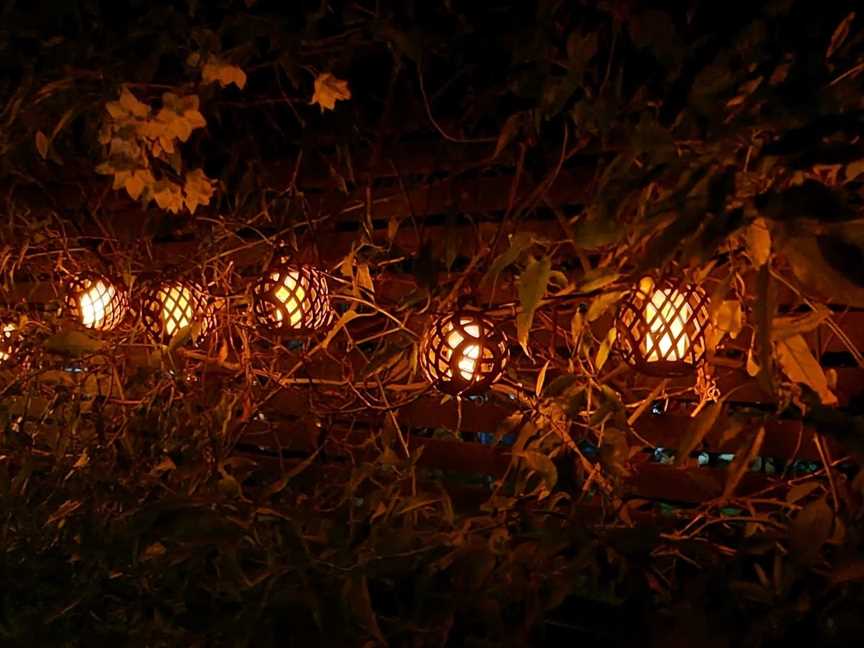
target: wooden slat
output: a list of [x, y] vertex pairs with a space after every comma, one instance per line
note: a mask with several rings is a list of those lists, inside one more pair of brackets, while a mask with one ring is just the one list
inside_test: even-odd
[[[656, 463], [645, 463], [634, 467], [633, 474], [627, 481], [627, 487], [633, 495], [640, 498], [655, 499], [673, 502], [694, 504], [721, 497], [727, 478], [727, 471], [722, 469], [706, 468], [695, 468], [681, 469]], [[749, 472], [744, 474], [736, 491], [736, 495], [751, 495], [780, 482], [760, 473]]]

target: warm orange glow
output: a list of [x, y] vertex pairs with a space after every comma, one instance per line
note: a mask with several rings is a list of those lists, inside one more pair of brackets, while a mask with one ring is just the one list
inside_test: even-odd
[[196, 315], [193, 308], [194, 300], [191, 288], [182, 284], [173, 284], [160, 291], [162, 306], [162, 317], [165, 334], [170, 337], [178, 331], [188, 327], [192, 324]]
[[[477, 369], [477, 362], [481, 356], [481, 347], [477, 344], [468, 344], [461, 351], [456, 363], [463, 379], [470, 382], [474, 380]], [[454, 330], [447, 337], [447, 343], [448, 351], [446, 360], [449, 361], [452, 354], [457, 352], [457, 349], [464, 339], [459, 330]], [[479, 338], [480, 334], [480, 329], [478, 324], [472, 323], [470, 319], [462, 319], [460, 324], [464, 326], [464, 330], [468, 335]], [[449, 366], [446, 369], [447, 376], [452, 378]]]
[[12, 334], [16, 328], [14, 324], [6, 323], [0, 330], [0, 337], [2, 337], [2, 342], [7, 343], [5, 346], [5, 351], [3, 346], [0, 346], [0, 363], [7, 361], [11, 356], [11, 350], [8, 346], [8, 342], [11, 340]]
[[[281, 284], [275, 291], [275, 297], [284, 305], [288, 315], [289, 325], [293, 328], [299, 328], [303, 320], [303, 314], [302, 305], [306, 295], [304, 288], [300, 284], [300, 273], [295, 270], [286, 273]], [[275, 322], [282, 322], [284, 317], [281, 309], [275, 309], [274, 314]], [[270, 278], [275, 281], [279, 281], [280, 273], [273, 273]]]
[[115, 287], [100, 280], [96, 280], [87, 287], [78, 297], [81, 322], [85, 327], [99, 329], [104, 327], [108, 308], [116, 293]]
[[649, 328], [642, 343], [644, 355], [647, 362], [670, 361], [680, 361], [685, 359], [690, 348], [691, 343], [689, 335], [683, 331], [692, 315], [692, 311], [683, 294], [676, 290], [657, 289], [653, 293], [651, 299], [645, 306], [645, 319]]

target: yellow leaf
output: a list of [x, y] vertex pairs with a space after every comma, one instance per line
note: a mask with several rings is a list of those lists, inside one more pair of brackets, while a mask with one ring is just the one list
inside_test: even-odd
[[815, 329], [831, 316], [831, 311], [827, 308], [823, 306], [818, 306], [812, 311], [803, 315], [775, 317], [772, 322], [771, 327], [771, 337], [773, 341], [784, 339], [796, 334], [800, 334], [809, 332]]
[[742, 308], [740, 302], [736, 300], [724, 300], [713, 314], [712, 326], [708, 330], [708, 348], [714, 350], [724, 336], [728, 334], [731, 339], [735, 340], [743, 327], [744, 320]]
[[202, 72], [202, 79], [205, 84], [214, 82], [218, 82], [223, 89], [233, 82], [240, 89], [244, 89], [246, 82], [246, 75], [240, 67], [228, 64], [214, 58], [204, 65]]
[[46, 159], [48, 154], [49, 142], [46, 136], [40, 131], [36, 131], [35, 139], [35, 143], [37, 150], [42, 158], [42, 159]]
[[374, 293], [374, 284], [372, 280], [368, 264], [363, 263], [358, 265], [357, 272], [357, 279], [360, 286], [370, 292]]
[[575, 341], [581, 334], [585, 324], [584, 318], [581, 312], [577, 309], [574, 313], [573, 317], [571, 321], [571, 335]]
[[136, 171], [127, 178], [124, 185], [129, 195], [133, 200], [137, 200], [148, 186], [152, 186], [155, 181], [150, 171], [146, 169]]
[[764, 218], [759, 217], [745, 229], [745, 241], [748, 252], [755, 266], [760, 267], [766, 263], [770, 258], [771, 252], [771, 238], [767, 223]]
[[595, 298], [588, 309], [586, 318], [589, 322], [593, 322], [600, 318], [607, 310], [619, 300], [624, 293], [622, 290], [613, 292], [602, 294]]
[[595, 368], [598, 372], [606, 362], [617, 336], [617, 331], [613, 326], [609, 331], [606, 337], [599, 346], [595, 359]]
[[132, 174], [128, 171], [119, 170], [115, 172], [112, 188], [115, 190], [118, 190], [125, 186], [126, 181]]
[[856, 12], [852, 11], [840, 22], [833, 33], [825, 55], [826, 60], [827, 59], [831, 58], [834, 53], [843, 45], [849, 33], [852, 24], [856, 16]]
[[146, 547], [141, 557], [141, 560], [147, 560], [155, 558], [164, 555], [167, 551], [166, 547], [160, 542], [156, 542]]
[[314, 83], [314, 93], [310, 103], [319, 105], [322, 111], [325, 109], [331, 110], [335, 109], [336, 102], [340, 100], [347, 100], [351, 98], [351, 94], [347, 81], [339, 79], [330, 73], [319, 74]]
[[826, 376], [822, 368], [810, 350], [804, 338], [800, 335], [794, 335], [776, 343], [777, 359], [782, 370], [792, 382], [806, 384], [818, 394], [823, 404], [832, 405], [838, 402], [836, 395], [830, 390]]
[[538, 260], [532, 260], [518, 278], [517, 285], [522, 312], [518, 314], [516, 324], [518, 341], [527, 355], [531, 355], [527, 343], [535, 311], [546, 292], [551, 272], [551, 260], [548, 256]]
[[177, 214], [183, 206], [183, 199], [180, 186], [170, 181], [164, 179], [155, 184], [153, 196], [160, 208], [171, 212]]
[[127, 114], [137, 118], [146, 118], [149, 114], [150, 109], [147, 105], [139, 101], [128, 89], [124, 87], [121, 92], [119, 101], [119, 105]]
[[746, 370], [747, 374], [751, 377], [755, 377], [760, 373], [761, 368], [754, 358], [753, 355], [753, 351], [752, 346], [748, 351], [746, 362]]
[[206, 126], [206, 121], [202, 114], [196, 109], [192, 110], [188, 110], [183, 113], [183, 117], [188, 121], [192, 129], [202, 128]]
[[185, 194], [185, 204], [190, 213], [194, 213], [196, 209], [199, 205], [205, 205], [209, 204], [214, 191], [211, 180], [205, 175], [202, 169], [197, 169], [186, 174], [186, 183], [184, 188]]
[[182, 142], [186, 142], [191, 135], [192, 129], [191, 124], [183, 117], [177, 117], [169, 124], [169, 131]]

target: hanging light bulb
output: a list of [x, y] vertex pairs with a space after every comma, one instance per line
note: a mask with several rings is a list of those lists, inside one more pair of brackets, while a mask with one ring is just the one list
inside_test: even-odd
[[215, 324], [214, 308], [205, 292], [197, 283], [180, 280], [174, 280], [146, 289], [141, 308], [144, 326], [155, 340], [165, 343], [169, 341], [179, 332], [198, 326], [194, 336], [197, 340], [206, 336]]
[[114, 281], [103, 275], [88, 273], [73, 277], [68, 283], [65, 301], [71, 315], [84, 326], [91, 329], [102, 331], [108, 331], [117, 327], [122, 321], [128, 309], [128, 302], [125, 290], [120, 282]]
[[264, 275], [252, 288], [253, 313], [259, 325], [275, 333], [307, 334], [324, 328], [330, 321], [332, 312], [327, 282], [323, 274], [311, 266], [305, 265], [280, 264], [266, 271]]
[[647, 276], [619, 303], [615, 324], [617, 333], [616, 344], [625, 362], [634, 368], [646, 374], [666, 377], [683, 376], [693, 371], [704, 358], [706, 348], [705, 334], [709, 318], [707, 293], [697, 286], [667, 279], [656, 282]]
[[690, 337], [686, 330], [686, 325], [692, 314], [692, 310], [682, 293], [676, 290], [655, 289], [645, 307], [645, 319], [648, 324], [648, 331], [643, 342], [643, 352], [647, 362], [670, 361], [685, 360], [691, 346]]
[[3, 323], [0, 327], [0, 365], [5, 364], [14, 355], [14, 334], [18, 327], [11, 323]]
[[464, 311], [437, 318], [421, 339], [419, 354], [420, 366], [427, 379], [440, 391], [455, 395], [466, 395], [483, 391], [501, 377], [509, 357], [509, 351], [506, 339], [492, 321], [478, 313]]

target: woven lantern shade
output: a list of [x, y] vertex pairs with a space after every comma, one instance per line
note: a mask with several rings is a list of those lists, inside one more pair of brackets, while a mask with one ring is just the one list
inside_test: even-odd
[[501, 376], [509, 357], [508, 345], [505, 337], [492, 321], [478, 313], [461, 311], [434, 320], [420, 342], [419, 355], [420, 366], [428, 381], [440, 391], [453, 395], [467, 395], [479, 393], [487, 389]]
[[645, 277], [619, 304], [615, 319], [617, 348], [628, 365], [645, 374], [661, 377], [685, 376], [693, 372], [703, 359], [706, 351], [705, 334], [709, 319], [707, 294], [698, 286], [668, 279], [655, 280]]
[[15, 350], [15, 333], [17, 328], [14, 324], [7, 322], [4, 323], [0, 322], [0, 365], [3, 365], [13, 357]]
[[265, 275], [252, 287], [253, 312], [257, 322], [260, 326], [274, 333], [308, 334], [321, 329], [329, 323], [332, 313], [327, 282], [323, 274], [311, 266], [305, 265], [279, 264], [266, 271]]
[[128, 309], [127, 293], [120, 282], [99, 274], [85, 273], [70, 278], [66, 287], [65, 303], [70, 315], [85, 327], [100, 331], [108, 331], [117, 327], [122, 321]]
[[156, 341], [166, 343], [177, 333], [197, 323], [199, 328], [195, 340], [205, 337], [215, 325], [215, 312], [207, 293], [196, 283], [183, 280], [173, 280], [146, 288], [142, 298], [141, 309], [142, 320], [147, 331]]

